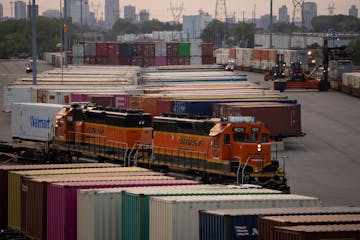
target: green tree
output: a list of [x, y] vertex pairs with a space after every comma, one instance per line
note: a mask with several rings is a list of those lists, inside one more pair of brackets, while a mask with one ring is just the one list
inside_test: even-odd
[[220, 21], [215, 19], [209, 24], [207, 26], [203, 31], [201, 35], [201, 39], [205, 42], [213, 42], [215, 47], [220, 47], [224, 41], [225, 39], [226, 27], [224, 23]]
[[255, 28], [256, 28], [255, 24], [241, 23], [237, 23], [234, 30], [235, 39], [239, 46], [240, 47], [247, 47], [249, 48], [254, 47], [255, 41]]
[[313, 18], [312, 21], [313, 30], [316, 32], [360, 32], [360, 20], [352, 16], [338, 15], [334, 15], [336, 16], [318, 16]]
[[349, 44], [345, 50], [347, 54], [349, 54], [352, 58], [353, 63], [357, 65], [360, 65], [360, 39], [353, 39], [350, 44]]

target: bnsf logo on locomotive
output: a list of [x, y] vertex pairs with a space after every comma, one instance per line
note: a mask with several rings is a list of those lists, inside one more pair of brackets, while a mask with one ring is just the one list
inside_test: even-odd
[[87, 130], [88, 133], [96, 134], [100, 134], [99, 135], [104, 133], [104, 129], [102, 128], [100, 128], [88, 127]]
[[199, 146], [201, 145], [203, 141], [201, 140], [197, 140], [191, 139], [181, 138], [180, 140], [180, 144], [182, 145], [195, 146]]

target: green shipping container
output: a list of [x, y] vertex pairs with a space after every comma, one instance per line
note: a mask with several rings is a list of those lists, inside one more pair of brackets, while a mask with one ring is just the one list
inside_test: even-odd
[[175, 196], [198, 195], [245, 195], [252, 194], [250, 195], [267, 194], [279, 194], [279, 191], [267, 189], [243, 189], [235, 187], [231, 188], [224, 185], [222, 186], [217, 185], [212, 188], [201, 189], [198, 185], [191, 189], [165, 189], [161, 187], [148, 189], [135, 189], [122, 192], [122, 240], [149, 240], [149, 220], [150, 198], [156, 196]]
[[178, 45], [178, 56], [181, 57], [190, 57], [190, 43], [188, 42], [180, 42]]

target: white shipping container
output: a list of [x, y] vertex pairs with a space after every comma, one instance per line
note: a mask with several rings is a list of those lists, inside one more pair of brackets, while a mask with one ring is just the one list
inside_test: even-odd
[[320, 202], [318, 198], [289, 194], [275, 194], [273, 195], [242, 195], [220, 196], [185, 196], [163, 197], [153, 197], [150, 201], [150, 240], [199, 240], [199, 212], [200, 210], [253, 208], [296, 207], [311, 207], [320, 206]]
[[166, 56], [166, 42], [162, 41], [157, 41], [159, 42], [155, 42], [155, 56], [159, 56], [161, 57]]
[[202, 58], [198, 56], [192, 56], [190, 60], [191, 65], [201, 65], [202, 63]]
[[198, 57], [201, 56], [202, 52], [201, 51], [201, 40], [191, 40], [190, 43], [190, 56], [194, 57]]
[[74, 44], [72, 48], [72, 54], [74, 58], [83, 58], [84, 56], [84, 45], [82, 44]]
[[56, 115], [63, 107], [64, 105], [53, 104], [35, 103], [14, 103], [11, 118], [11, 137], [26, 140], [45, 141], [49, 141], [54, 135], [53, 126], [53, 122]]
[[3, 111], [8, 112], [12, 111], [13, 103], [16, 102], [27, 102], [25, 103], [37, 102], [37, 95], [35, 90], [34, 92], [32, 85], [12, 85], [8, 86], [3, 87], [3, 94], [4, 92], [3, 99]]
[[352, 86], [354, 88], [360, 88], [360, 74], [359, 72], [356, 72], [352, 73], [344, 73], [342, 79], [342, 84], [346, 86]]

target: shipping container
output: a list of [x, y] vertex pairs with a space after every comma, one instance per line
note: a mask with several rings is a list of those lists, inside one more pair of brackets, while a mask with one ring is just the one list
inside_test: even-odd
[[181, 57], [188, 57], [192, 56], [190, 54], [190, 50], [191, 46], [189, 42], [179, 42], [178, 45], [178, 56]]
[[94, 104], [98, 106], [107, 107], [115, 107], [115, 96], [112, 94], [106, 95], [108, 94], [89, 94], [87, 97], [87, 101]]
[[326, 225], [304, 226], [280, 227], [275, 228], [273, 231], [274, 239], [279, 240], [287, 240], [291, 239], [298, 240], [331, 240], [329, 239], [338, 240], [355, 240], [360, 239], [360, 224], [346, 224], [344, 225]]
[[189, 57], [178, 57], [178, 65], [189, 65], [191, 64], [190, 60], [191, 62], [191, 58]]
[[212, 56], [203, 56], [201, 57], [202, 63], [203, 64], [215, 64], [216, 62], [216, 58]]
[[158, 41], [156, 42], [155, 43], [155, 56], [158, 57], [165, 57], [167, 52], [166, 42]]
[[272, 230], [276, 227], [283, 227], [305, 225], [324, 225], [347, 224], [360, 224], [360, 214], [346, 215], [337, 214], [335, 215], [301, 215], [293, 216], [295, 215], [283, 216], [270, 216], [260, 217], [258, 224], [259, 235], [259, 239], [266, 240], [274, 240], [273, 232]]
[[133, 240], [149, 240], [149, 216], [150, 198], [156, 196], [186, 196], [191, 195], [195, 196], [199, 195], [242, 195], [265, 194], [278, 194], [282, 192], [266, 189], [250, 189], [232, 188], [225, 186], [221, 187], [217, 186], [213, 188], [200, 189], [197, 185], [194, 189], [187, 190], [179, 189], [165, 189], [161, 188], [155, 189], [156, 188], [146, 189], [137, 189], [124, 191], [122, 197], [122, 239]]
[[236, 53], [236, 48], [230, 48], [229, 51], [229, 59], [231, 59], [235, 60], [237, 56]]
[[316, 207], [320, 205], [319, 199], [305, 196], [286, 194], [276, 195], [242, 195], [220, 196], [187, 196], [165, 197], [153, 197], [150, 201], [150, 240], [180, 240], [184, 239], [191, 240], [198, 240], [200, 236], [199, 233], [199, 210], [246, 208], [268, 208], [291, 207]]
[[131, 43], [120, 43], [119, 50], [120, 48], [119, 52], [119, 56], [122, 57], [132, 57], [134, 53], [134, 45]]
[[251, 209], [237, 209], [215, 210], [208, 210], [200, 211], [199, 215], [200, 233], [200, 240], [236, 240], [240, 238], [246, 240], [258, 240], [258, 221], [259, 217], [264, 216], [291, 215], [306, 215], [337, 214], [360, 214], [360, 208], [358, 207], [332, 206], [334, 207], [307, 207], [273, 208]]
[[[147, 189], [149, 192], [152, 189], [159, 189], [159, 187], [149, 186], [145, 187], [101, 189], [79, 190], [78, 193], [78, 219], [77, 240], [111, 240], [116, 239], [120, 240], [122, 235], [122, 192], [134, 189]], [[188, 191], [196, 189], [198, 190], [203, 189], [213, 189], [216, 187], [223, 188], [223, 185], [178, 185], [174, 186], [162, 186], [163, 191], [170, 191], [175, 189], [179, 191]]]
[[120, 56], [119, 59], [120, 66], [121, 65], [131, 65], [131, 58], [129, 57], [124, 56]]
[[83, 58], [84, 56], [84, 45], [82, 44], [74, 44], [72, 47], [72, 53], [74, 58]]
[[108, 42], [107, 45], [107, 56], [109, 56], [109, 60], [111, 56], [114, 59], [118, 59], [120, 55], [120, 43], [116, 42]]
[[167, 63], [167, 58], [164, 56], [156, 56], [155, 59], [155, 66], [165, 66]]
[[201, 46], [201, 56], [209, 56], [213, 57], [214, 56], [213, 51], [214, 51], [214, 47], [212, 43], [202, 43]]
[[95, 57], [96, 55], [96, 43], [94, 43], [88, 42], [84, 44], [84, 57]]
[[110, 65], [120, 65], [120, 60], [119, 56], [108, 56], [107, 60], [107, 64]]
[[[178, 57], [178, 43], [176, 42], [167, 42], [166, 45], [166, 51], [167, 57]], [[167, 64], [170, 65], [172, 64]]]
[[144, 57], [144, 67], [148, 67], [157, 65], [155, 63], [155, 57], [153, 56], [146, 56], [148, 57]]
[[190, 56], [193, 57], [201, 57], [202, 54], [201, 49], [201, 40], [191, 40], [190, 43]]
[[176, 56], [167, 56], [166, 59], [166, 65], [178, 65], [178, 57]]
[[254, 120], [264, 122], [266, 126], [269, 130], [272, 137], [280, 139], [284, 137], [299, 136], [302, 134], [301, 125], [301, 104], [272, 103], [266, 102], [251, 102], [249, 103], [240, 102], [236, 103], [215, 103], [213, 106], [213, 116], [221, 118], [221, 117], [236, 116], [252, 116], [256, 119]]
[[201, 56], [192, 56], [190, 60], [190, 64], [193, 65], [200, 65], [202, 64], [202, 60]]
[[155, 180], [153, 181], [123, 181], [119, 182], [115, 181], [111, 182], [93, 182], [71, 183], [53, 183], [48, 185], [47, 212], [47, 239], [58, 240], [72, 240], [77, 239], [77, 190], [81, 189], [102, 188], [127, 187], [146, 186], [155, 186], [178, 185], [191, 185], [198, 184], [194, 181], [186, 180]]
[[107, 43], [105, 42], [96, 42], [96, 55], [97, 59], [99, 57], [106, 57], [108, 56], [108, 52]]
[[12, 138], [17, 139], [29, 140], [46, 142], [52, 139], [54, 133], [52, 130], [52, 123], [56, 115], [64, 106], [59, 104], [32, 103], [31, 103], [13, 103], [13, 110], [11, 116], [11, 134]]
[[49, 183], [56, 182], [83, 182], [116, 181], [142, 181], [147, 180], [151, 181], [156, 180], [169, 180], [174, 178], [158, 175], [152, 176], [128, 175], [128, 173], [107, 173], [110, 176], [104, 176], [104, 174], [99, 174], [93, 173], [80, 176], [77, 174], [71, 174], [54, 177], [55, 176], [29, 178], [23, 177], [21, 181], [22, 190], [21, 195], [21, 200], [22, 204], [21, 211], [22, 211], [21, 218], [21, 231], [25, 233], [29, 237], [33, 239], [46, 239], [47, 209], [47, 188]]
[[129, 99], [130, 95], [128, 94], [118, 94], [116, 95], [115, 96], [115, 108], [118, 109], [127, 109], [129, 104]]
[[14, 171], [8, 172], [8, 195], [7, 193], [8, 201], [8, 226], [15, 229], [20, 229], [21, 225], [21, 176], [30, 176], [58, 174], [70, 174], [85, 173], [118, 172], [130, 172], [149, 171], [146, 169], [133, 167], [131, 168], [118, 167], [106, 168], [98, 168], [94, 167], [92, 168], [85, 168], [63, 169], [54, 169], [40, 170], [18, 171]]

